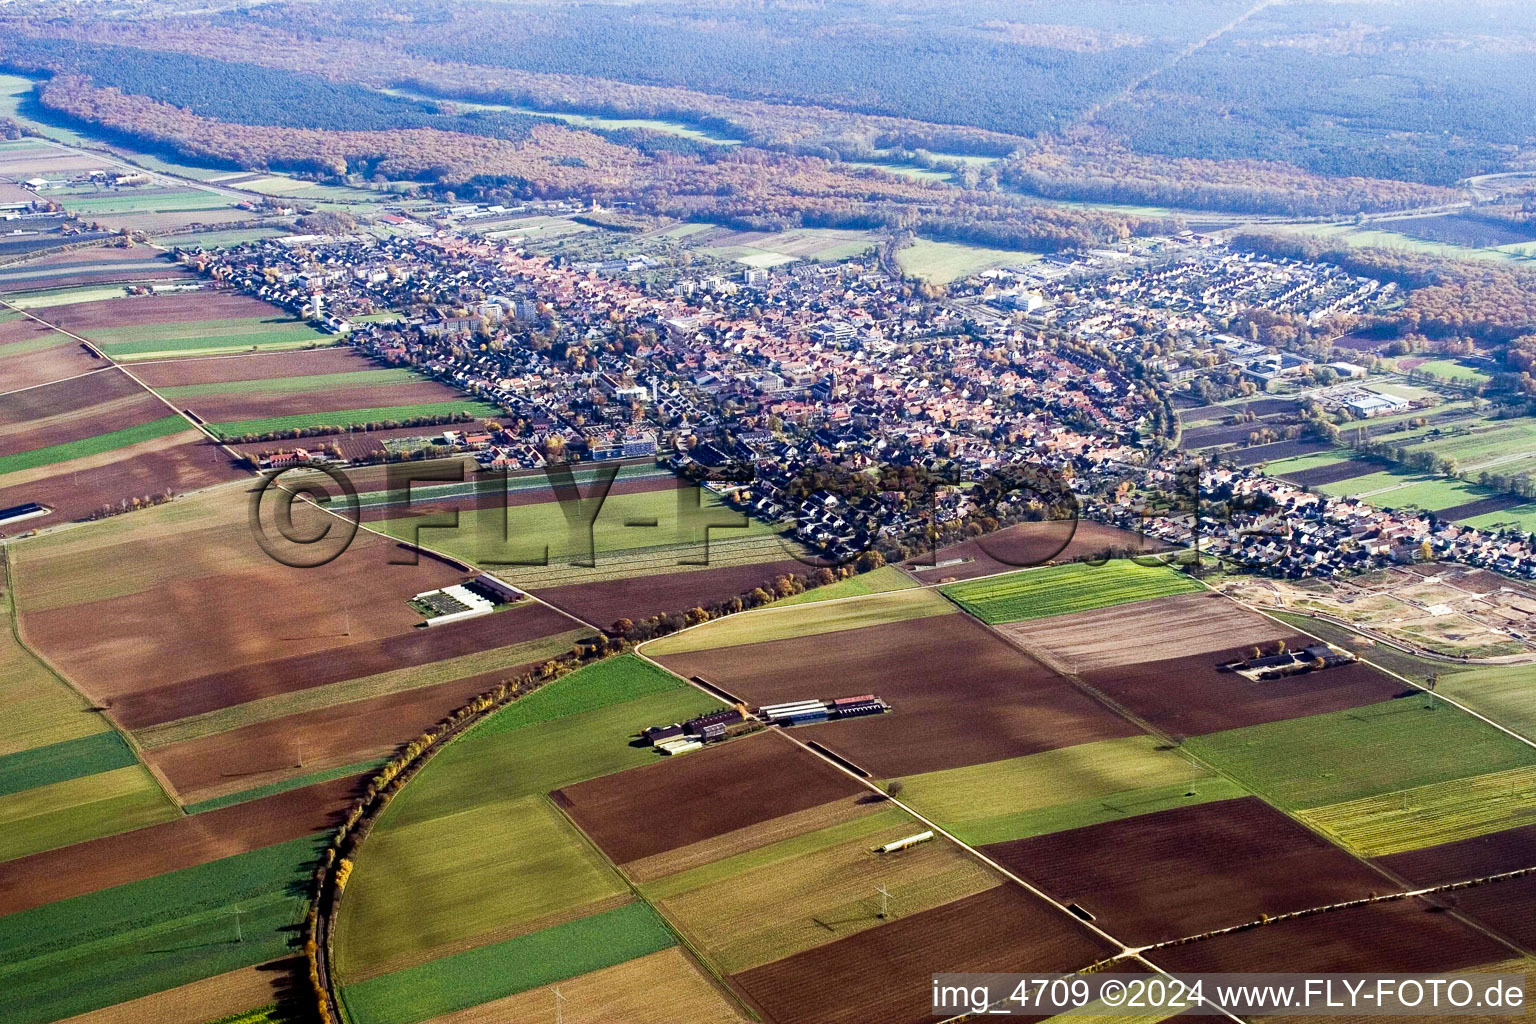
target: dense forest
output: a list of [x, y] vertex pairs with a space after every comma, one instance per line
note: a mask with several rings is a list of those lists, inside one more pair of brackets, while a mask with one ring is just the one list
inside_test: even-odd
[[640, 211], [769, 230], [802, 225], [928, 229], [945, 237], [1043, 251], [1098, 245], [1130, 235], [1167, 231], [1162, 220], [1031, 205], [1016, 197], [981, 193], [864, 170], [855, 171], [830, 161], [744, 147], [699, 155], [668, 152], [648, 154], [583, 131], [539, 123], [521, 142], [426, 128], [379, 131], [341, 131], [244, 125], [201, 116], [153, 99], [95, 85], [82, 75], [58, 74], [42, 88], [39, 99], [45, 107], [85, 123], [200, 160], [254, 169], [286, 169], [323, 176], [358, 174], [417, 180], [488, 198], [573, 197], [604, 202], [631, 201]]
[[[1107, 131], [1079, 127], [1032, 137], [817, 106], [772, 103], [676, 88], [412, 56], [384, 30], [365, 18], [360, 39], [332, 40], [310, 12], [276, 5], [212, 24], [194, 19], [71, 26], [68, 37], [12, 42], [11, 51], [57, 69], [88, 71], [98, 85], [116, 85], [225, 122], [256, 121], [295, 127], [431, 127], [506, 138], [519, 138], [529, 119], [516, 112], [461, 111], [451, 104], [458, 99], [524, 108], [673, 119], [762, 148], [842, 160], [890, 159], [892, 154], [924, 165], [954, 168], [954, 180], [968, 189], [1017, 191], [1053, 199], [1153, 204], [1187, 208], [1292, 215], [1327, 215], [1409, 208], [1448, 201], [1452, 196], [1431, 186], [1362, 177], [1327, 177], [1273, 161], [1149, 156], [1130, 150]], [[664, 152], [702, 153], [710, 144], [646, 128], [603, 134], [652, 155]], [[1066, 35], [1058, 25], [1045, 33], [1063, 53], [1076, 54], [1098, 38]], [[955, 163], [950, 153], [1010, 157], [992, 168]], [[378, 92], [389, 87], [444, 100], [447, 106]], [[1114, 21], [1107, 46], [1126, 36], [1126, 24]], [[990, 32], [1022, 33], [1017, 22], [999, 22]], [[67, 30], [50, 24], [23, 27], [50, 35]], [[422, 36], [437, 32], [427, 11]]]
[[1386, 177], [1443, 184], [1499, 166], [1536, 140], [1536, 42], [1536, 7], [1526, 4], [1490, 4], [1472, 0], [1451, 4], [1406, 0], [1402, 3], [1275, 4], [1151, 80], [1130, 99], [1099, 112], [1098, 122], [1137, 150], [1178, 156], [1280, 159], [1323, 174]]
[[519, 140], [544, 119], [501, 111], [442, 112], [438, 105], [409, 100], [311, 74], [183, 54], [58, 39], [19, 39], [0, 42], [0, 61], [13, 70], [87, 76], [98, 86], [117, 88], [125, 93], [147, 97], [205, 117], [230, 123], [339, 131], [376, 131], [423, 128]]

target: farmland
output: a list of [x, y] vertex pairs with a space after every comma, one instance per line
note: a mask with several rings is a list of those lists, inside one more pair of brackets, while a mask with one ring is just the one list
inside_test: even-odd
[[1100, 670], [1142, 662], [1219, 651], [1243, 644], [1260, 645], [1291, 636], [1293, 631], [1267, 618], [1246, 611], [1214, 593], [1194, 592], [1170, 597], [1155, 598], [1131, 604], [1037, 618], [1001, 626], [999, 631], [1030, 649], [1042, 648], [1078, 672]]
[[411, 1024], [659, 952], [675, 944], [672, 934], [645, 903], [635, 903], [480, 947], [342, 988], [342, 997], [358, 1024]]
[[[960, 968], [979, 971], [1062, 970], [1068, 963], [1084, 966], [1103, 957], [1108, 947], [1071, 920], [1016, 886], [999, 886], [962, 899], [736, 975], [730, 980], [775, 1024], [866, 1024], [870, 1020], [914, 1022], [930, 1018], [932, 974]], [[876, 962], [884, 967], [879, 972], [866, 969]]]
[[943, 588], [943, 594], [989, 625], [1106, 607], [1199, 590], [1201, 585], [1161, 565], [1143, 565], [1127, 560], [1113, 560], [1102, 565], [1078, 564], [1033, 569], [1007, 576], [952, 585]]
[[[616, 876], [585, 845], [544, 796], [549, 790], [653, 760], [652, 750], [628, 745], [632, 736], [648, 725], [692, 716], [718, 703], [638, 662], [623, 660], [595, 665], [557, 681], [501, 712], [512, 717], [503, 723], [496, 715], [447, 749], [390, 806], [370, 841], [371, 858], [359, 864], [338, 924], [339, 972], [349, 982], [406, 964], [425, 962], [447, 950], [472, 948], [519, 933], [518, 921], [528, 925], [624, 894]], [[531, 872], [524, 886], [499, 885], [506, 868], [504, 843], [523, 851], [519, 869]], [[441, 849], [455, 850], [456, 856], [438, 856]]]
[[1313, 808], [1300, 813], [1303, 821], [1363, 856], [1374, 857], [1461, 840], [1522, 825], [1536, 820], [1536, 768], [1518, 768], [1420, 786]]
[[1357, 971], [1417, 973], [1449, 972], [1501, 961], [1510, 955], [1509, 948], [1422, 900], [1406, 900], [1358, 907], [1264, 926], [1157, 951], [1157, 963], [1166, 970], [1191, 972], [1264, 971], [1330, 972]]
[[1066, 747], [1012, 759], [902, 778], [901, 799], [969, 843], [990, 843], [1075, 828], [1111, 819], [1162, 810], [1169, 801], [1176, 805], [1241, 795], [1237, 790], [1149, 737], [1137, 736]]
[[1187, 739], [1186, 750], [1233, 776], [1255, 792], [1289, 809], [1312, 808], [1480, 775], [1536, 765], [1536, 750], [1471, 716], [1434, 700], [1432, 696], [1417, 695], [1349, 710], [1286, 720]]
[[76, 518], [128, 502], [136, 504], [233, 478], [239, 473], [185, 421], [120, 370], [111, 368], [16, 391], [0, 398], [0, 501], [7, 505], [36, 500], [51, 508], [54, 522]]
[[[1076, 902], [1116, 937], [1139, 944], [1169, 940], [1258, 919], [1261, 914], [1277, 914], [1362, 897], [1388, 884], [1373, 870], [1253, 797], [1198, 804], [985, 847], [983, 851], [1063, 902]], [[1190, 834], [1204, 837], [1199, 845], [1187, 842]]]
[[[855, 720], [797, 727], [796, 735], [822, 744], [879, 778], [894, 778], [1015, 757], [1071, 745], [1131, 735], [1139, 731], [1043, 665], [1021, 653], [969, 619], [958, 616], [931, 616], [836, 633], [836, 645], [814, 636], [663, 656], [664, 665], [685, 677], [700, 676], [756, 704], [872, 693], [894, 706], [894, 712]], [[872, 598], [835, 603], [827, 608], [859, 604]], [[819, 607], [812, 605], [794, 609], [798, 614]]]
[[[679, 949], [671, 948], [560, 981], [564, 1011], [572, 1020], [623, 1021], [629, 1024], [665, 1024], [682, 1018], [692, 1024], [743, 1024], [748, 1018]], [[553, 1000], [549, 990], [540, 988], [490, 1001], [480, 1005], [434, 1018], [435, 1024], [489, 1024], [532, 1019], [548, 1013]], [[656, 992], [665, 992], [665, 999], [657, 999]]]
[[[1221, 665], [1252, 656], [1252, 645], [1244, 645], [1203, 654], [1149, 661], [1135, 661], [1082, 673], [1084, 682], [1175, 738], [1288, 720], [1299, 716], [1335, 712], [1390, 700], [1404, 690], [1403, 685], [1364, 664], [1354, 664], [1277, 680], [1256, 682], [1220, 669]], [[1292, 650], [1309, 641], [1300, 635], [1283, 638]]]
[[[484, 508], [471, 518], [461, 516], [459, 527], [424, 530], [422, 540], [440, 551], [466, 561], [484, 563], [510, 582], [536, 590], [541, 582], [574, 582], [676, 571], [677, 566], [690, 560], [714, 566], [734, 564], [734, 553], [746, 548], [745, 562], [789, 554], [768, 525], [723, 506], [718, 499], [693, 487], [610, 495], [599, 508], [586, 511], [587, 519], [572, 523], [558, 500], [514, 505], [503, 514], [499, 507]], [[380, 524], [393, 537], [415, 538], [417, 526], [407, 518]]]
[[[15, 1020], [37, 1024], [153, 993], [212, 975], [285, 955], [289, 937], [282, 929], [302, 918], [304, 901], [299, 884], [318, 847], [312, 839], [300, 839], [100, 891], [72, 901], [49, 904], [0, 918], [0, 975], [10, 999], [9, 1012]], [[240, 912], [243, 941], [235, 941], [235, 911]]]
[[858, 601], [792, 606], [793, 611], [777, 607], [724, 618], [647, 644], [646, 653], [654, 657], [795, 638], [805, 638], [916, 619], [953, 614], [955, 610], [932, 590], [920, 589], [873, 595]]
[[126, 362], [169, 357], [182, 358], [225, 353], [298, 349], [335, 344], [337, 336], [324, 334], [264, 302], [236, 293], [196, 290], [117, 299], [99, 291], [64, 294], [40, 309], [36, 302], [29, 304], [47, 321], [92, 341], [113, 359]]

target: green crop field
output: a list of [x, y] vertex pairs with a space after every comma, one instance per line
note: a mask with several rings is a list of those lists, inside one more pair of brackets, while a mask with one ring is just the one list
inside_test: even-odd
[[136, 764], [135, 755], [121, 735], [113, 730], [14, 753], [0, 758], [0, 797], [34, 788]]
[[1081, 828], [1097, 824], [1205, 803], [1232, 799], [1251, 795], [1239, 785], [1219, 776], [1204, 776], [1189, 782], [1124, 790], [1031, 810], [1009, 813], [957, 823], [950, 831], [961, 841], [973, 846], [978, 846]]
[[[1104, 820], [1235, 795], [1231, 786], [1147, 735], [1077, 745], [1016, 758], [902, 778], [901, 800], [969, 842], [996, 842], [1092, 823], [1085, 819]], [[1184, 795], [1196, 789], [1198, 798]]]
[[1525, 767], [1421, 786], [1300, 811], [1299, 818], [1364, 856], [1375, 857], [1451, 842], [1536, 823], [1536, 768]]
[[725, 617], [685, 631], [658, 639], [645, 645], [645, 654], [654, 657], [782, 639], [813, 636], [953, 613], [955, 609], [929, 589], [910, 589], [872, 595], [862, 599], [779, 608], [765, 608]]
[[910, 589], [919, 586], [918, 582], [901, 569], [894, 566], [883, 566], [871, 571], [831, 584], [806, 591], [774, 602], [773, 607], [784, 607], [794, 605], [816, 603], [850, 597], [859, 597]]
[[349, 985], [341, 992], [353, 1024], [412, 1024], [644, 956], [677, 944], [671, 932], [648, 905], [638, 902]]
[[1336, 448], [1325, 451], [1318, 452], [1272, 461], [1264, 465], [1264, 472], [1270, 476], [1280, 476], [1305, 470], [1334, 465], [1356, 457], [1348, 449]]
[[[425, 529], [421, 534], [421, 542], [471, 563], [483, 559], [511, 583], [532, 587], [541, 576], [552, 577], [545, 584], [587, 582], [592, 575], [603, 579], [633, 555], [644, 561], [658, 556], [662, 564], [652, 571], [677, 571], [679, 558], [705, 559], [704, 542], [708, 536], [710, 568], [731, 563], [724, 553], [744, 540], [759, 539], [775, 551], [778, 545], [770, 526], [724, 506], [711, 494], [695, 487], [610, 495], [598, 508], [595, 497], [578, 511], [553, 500], [460, 514], [457, 529]], [[411, 519], [392, 519], [377, 525], [395, 537], [415, 539], [416, 531]], [[597, 564], [585, 574], [580, 565], [594, 559]], [[567, 512], [577, 512], [575, 525], [568, 519]]]
[[656, 760], [656, 751], [630, 742], [646, 726], [685, 719], [720, 706], [717, 701], [633, 655], [594, 664], [547, 685], [497, 713], [448, 746], [391, 803], [375, 827], [353, 873], [338, 929], [339, 971], [350, 980], [381, 970], [392, 970], [443, 951], [495, 941], [507, 928], [622, 895], [626, 890], [616, 874], [550, 804], [545, 794], [558, 787]]
[[295, 926], [305, 915], [308, 878], [324, 839], [305, 838], [0, 917], [0, 991], [5, 992], [6, 1024], [43, 1024], [291, 954]]
[[1113, 560], [1099, 566], [1080, 563], [1027, 570], [1003, 576], [955, 584], [942, 588], [943, 593], [976, 617], [990, 624], [1006, 623], [1106, 607], [1201, 590], [1200, 583], [1162, 565], [1142, 565], [1129, 560]]
[[224, 437], [268, 433], [287, 430], [323, 427], [341, 429], [373, 423], [408, 420], [412, 418], [449, 416], [462, 412], [478, 418], [496, 417], [502, 413], [498, 407], [476, 399], [465, 398], [451, 401], [387, 407], [366, 408], [302, 414], [210, 424], [210, 429]]
[[1440, 359], [1426, 361], [1414, 367], [1415, 370], [1458, 382], [1481, 383], [1490, 379], [1488, 374], [1478, 369], [1455, 360]]
[[896, 251], [897, 261], [903, 273], [927, 279], [937, 284], [944, 284], [1000, 266], [1011, 265], [1027, 265], [1038, 261], [1038, 254], [918, 238], [910, 245]]
[[268, 395], [316, 392], [336, 392], [337, 408], [346, 408], [346, 392], [351, 389], [417, 383], [427, 379], [410, 369], [392, 368], [250, 380], [240, 380], [203, 384], [156, 388], [157, 392], [168, 399], [177, 400], [215, 395]]
[[11, 342], [0, 347], [0, 362], [6, 358], [66, 345], [78, 344], [75, 340], [60, 332], [48, 332], [23, 341]]
[[1416, 695], [1343, 711], [1304, 717], [1215, 733], [1186, 740], [1183, 748], [1281, 806], [1296, 809], [1312, 808], [1452, 780], [1536, 765], [1536, 750], [1468, 714], [1427, 695]]
[[234, 206], [233, 201], [223, 195], [194, 189], [146, 192], [126, 191], [119, 194], [96, 195], [80, 198], [65, 197], [58, 201], [70, 212], [87, 216], [117, 213], [192, 211]]
[[1405, 469], [1394, 469], [1362, 475], [1333, 483], [1316, 485], [1313, 490], [1336, 496], [1361, 496], [1374, 505], [1387, 508], [1413, 507], [1431, 511], [1474, 502], [1492, 496], [1496, 493], [1460, 480], [1432, 476]]
[[629, 893], [616, 871], [577, 831], [544, 795], [531, 795], [431, 818], [404, 827], [375, 829], [363, 853], [365, 867], [349, 885], [338, 924], [337, 974], [349, 984], [378, 974], [434, 959], [460, 942], [483, 945], [498, 933], [518, 929], [550, 915], [575, 913], [580, 908]]
[[143, 766], [133, 762], [127, 766], [64, 780], [0, 796], [0, 862], [162, 822], [178, 816], [180, 812]]
[[1530, 532], [1536, 532], [1536, 503], [1526, 503], [1494, 512], [1459, 520], [1461, 524], [1487, 529], [1504, 526], [1509, 526]]
[[193, 429], [185, 419], [177, 415], [170, 415], [146, 423], [82, 439], [0, 457], [0, 475], [16, 471], [61, 463], [122, 448], [145, 441]]
[[108, 300], [125, 297], [126, 291], [122, 284], [107, 285], [90, 285], [58, 289], [48, 289], [18, 292], [6, 295], [6, 300], [20, 309], [33, 310], [61, 305]]
[[335, 345], [341, 336], [322, 333], [299, 320], [288, 323], [269, 324], [263, 330], [222, 334], [214, 333], [184, 338], [157, 338], [133, 342], [103, 343], [101, 347], [107, 354], [120, 361], [140, 361], [164, 357], [187, 357], [235, 352], [287, 350]]
[[648, 726], [684, 720], [720, 706], [720, 702], [680, 682], [680, 689], [627, 701], [585, 713], [506, 731], [476, 730], [454, 742], [434, 759], [431, 772], [423, 772], [391, 805], [380, 825], [401, 829], [413, 823], [527, 795], [543, 793], [584, 780], [656, 761], [657, 753], [649, 747], [631, 746], [629, 742]]

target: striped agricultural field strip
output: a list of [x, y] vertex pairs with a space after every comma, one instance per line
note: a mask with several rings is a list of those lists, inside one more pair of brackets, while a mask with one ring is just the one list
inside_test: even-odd
[[845, 580], [812, 589], [774, 602], [773, 607], [784, 607], [802, 604], [809, 604], [849, 597], [865, 596], [915, 588], [921, 585], [899, 567], [887, 565]]
[[82, 439], [0, 457], [0, 475], [16, 471], [57, 464], [122, 448], [138, 443], [192, 429], [189, 423], [179, 415], [170, 415], [152, 421]]
[[56, 289], [41, 289], [6, 295], [6, 300], [19, 309], [30, 310], [87, 302], [111, 300], [125, 297], [127, 291], [122, 283], [89, 285]]
[[212, 424], [209, 428], [224, 436], [267, 433], [275, 431], [324, 427], [340, 428], [426, 417], [452, 416], [462, 412], [478, 417], [493, 417], [502, 414], [499, 408], [479, 400], [466, 398], [460, 400], [391, 407], [367, 408], [314, 413]]
[[[745, 1024], [749, 1020], [729, 997], [722, 986], [708, 978], [681, 949], [675, 947], [560, 982], [563, 1019], [572, 1022], [621, 1022], [625, 1024]], [[504, 1022], [553, 1022], [553, 994], [546, 989], [535, 989], [433, 1019], [429, 1024], [490, 1024]], [[102, 1024], [131, 1024], [124, 1021], [111, 1021]]]
[[231, 337], [265, 334], [277, 330], [308, 326], [304, 321], [284, 315], [270, 317], [251, 316], [201, 321], [137, 324], [117, 327], [91, 327], [89, 337], [94, 341], [105, 346], [136, 344], [145, 342], [194, 341], [212, 336]]
[[181, 813], [142, 765], [132, 765], [45, 785], [0, 797], [0, 862], [9, 860], [171, 820]]
[[236, 380], [223, 382], [155, 388], [164, 397], [175, 400], [213, 395], [239, 394], [244, 395], [283, 394], [338, 390], [356, 387], [365, 387], [418, 382], [424, 380], [422, 376], [409, 369], [371, 369], [358, 371], [251, 380]]
[[120, 734], [109, 731], [18, 752], [0, 758], [0, 797], [30, 789], [136, 764], [138, 759]]
[[580, 628], [487, 651], [333, 683], [264, 698], [149, 727], [134, 734], [136, 739], [145, 749], [155, 749], [173, 743], [195, 739], [277, 718], [402, 692], [544, 660], [570, 650], [575, 640], [590, 635], [591, 631]]
[[265, 785], [185, 805], [186, 814], [201, 814], [237, 804], [259, 799], [348, 776], [374, 775], [387, 761], [383, 758], [340, 766], [282, 780]]
[[332, 345], [339, 340], [338, 336], [322, 334], [303, 324], [273, 325], [261, 332], [226, 334], [213, 334], [177, 339], [156, 339], [137, 342], [101, 343], [99, 347], [115, 358], [132, 361], [153, 358], [162, 354], [186, 356], [231, 351], [267, 350], [279, 347], [294, 347]]
[[1031, 810], [963, 821], [946, 828], [962, 842], [974, 847], [1043, 835], [1205, 803], [1241, 798], [1251, 794], [1237, 784], [1218, 776], [1204, 776], [1188, 782], [1124, 790]]
[[[17, 912], [0, 918], [0, 992], [4, 992], [6, 1024], [44, 1024], [292, 954], [293, 928], [303, 919], [308, 903], [305, 893], [317, 858], [329, 837], [325, 834], [291, 841]], [[236, 936], [236, 909], [239, 913], [239, 940]], [[91, 871], [88, 862], [77, 869]]]
[[493, 944], [474, 949], [346, 986], [340, 994], [355, 1024], [418, 1024], [436, 1016], [477, 1005], [651, 954], [675, 945], [675, 938], [648, 904], [638, 902]]
[[79, 344], [75, 340], [60, 332], [50, 331], [28, 339], [6, 343], [0, 346], [0, 361], [8, 357], [22, 355], [68, 344]]
[[864, 598], [779, 608], [765, 608], [726, 617], [649, 643], [645, 649], [647, 656], [660, 656], [792, 638], [807, 637], [954, 613], [954, 608], [929, 589], [914, 589], [880, 594]]
[[1299, 811], [1298, 817], [1366, 857], [1376, 857], [1475, 837], [1536, 822], [1536, 767], [1524, 767], [1422, 786]]
[[992, 625], [1093, 609], [1201, 590], [1201, 584], [1163, 565], [1142, 565], [1133, 561], [1121, 559], [1098, 565], [1079, 563], [1035, 569], [943, 587], [941, 592], [984, 622]]
[[0, 549], [0, 708], [4, 709], [5, 727], [0, 733], [0, 761], [12, 754], [108, 731], [108, 723], [101, 715], [87, 711], [87, 701], [67, 685], [19, 643], [13, 630], [12, 597], [8, 584], [9, 548]]

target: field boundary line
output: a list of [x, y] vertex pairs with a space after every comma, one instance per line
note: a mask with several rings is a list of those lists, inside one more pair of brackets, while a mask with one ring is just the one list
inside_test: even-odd
[[695, 944], [691, 937], [655, 902], [648, 898], [624, 868], [605, 853], [570, 814], [546, 793], [538, 795], [555, 813], [568, 823], [586, 848], [612, 869], [636, 901], [647, 906], [676, 938], [679, 946], [716, 988], [722, 990], [730, 1001], [747, 1012], [749, 1019], [761, 1020], [760, 1016], [725, 979], [723, 975]]
[[116, 368], [115, 366], [110, 365], [81, 373], [5, 392], [0, 392], [0, 398], [2, 398], [32, 390], [70, 381], [97, 374]]
[[110, 705], [104, 706], [79, 689], [49, 661], [27, 643], [22, 630], [17, 589], [14, 584], [10, 553], [12, 541], [2, 541], [0, 545], [0, 581], [8, 595], [8, 627], [18, 647], [85, 703], [87, 712], [96, 715], [124, 740], [139, 765], [145, 769], [179, 818], [187, 816], [185, 808], [169, 781], [144, 755], [144, 751], [130, 731], [122, 727], [110, 713]]

